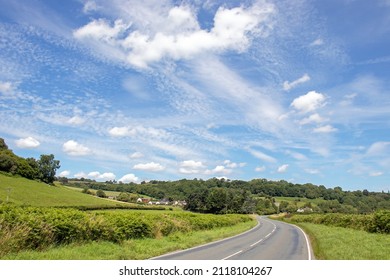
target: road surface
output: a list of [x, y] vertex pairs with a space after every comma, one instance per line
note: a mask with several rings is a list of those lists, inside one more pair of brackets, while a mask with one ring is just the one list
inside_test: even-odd
[[311, 249], [307, 237], [301, 229], [293, 225], [282, 222], [269, 219], [265, 217], [258, 217], [259, 224], [254, 228], [242, 234], [230, 238], [181, 251], [171, 253], [153, 258], [161, 260], [253, 260], [310, 260], [312, 257]]

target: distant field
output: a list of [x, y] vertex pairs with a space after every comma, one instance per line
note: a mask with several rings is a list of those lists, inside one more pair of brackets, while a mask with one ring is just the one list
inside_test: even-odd
[[298, 207], [303, 207], [305, 204], [310, 202], [313, 205], [311, 206], [316, 206], [320, 203], [325, 201], [325, 200], [321, 198], [315, 199], [311, 199], [299, 197], [275, 197], [275, 201], [278, 203], [280, 203], [282, 201], [292, 202], [296, 202]]
[[[119, 195], [121, 193], [119, 192], [113, 191], [109, 191], [103, 190], [106, 195], [110, 197], [115, 197]], [[75, 191], [81, 192], [84, 190], [81, 188], [68, 186], [64, 186], [64, 187]], [[97, 190], [91, 189], [88, 190], [94, 194], [96, 194]]]
[[43, 206], [114, 206], [119, 204], [119, 202], [107, 200], [89, 195], [61, 186], [53, 186], [43, 183], [19, 177], [13, 177], [0, 173], [0, 201], [6, 202], [8, 196], [8, 202], [20, 205]]

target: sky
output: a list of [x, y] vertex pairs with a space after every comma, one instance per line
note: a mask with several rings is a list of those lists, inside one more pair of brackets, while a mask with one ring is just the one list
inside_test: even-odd
[[322, 185], [328, 188], [339, 186], [344, 190], [389, 191], [390, 185], [390, 0], [336, 0], [320, 1], [292, 0], [205, 1], [133, 0], [0, 0], [0, 136], [18, 156], [39, 158], [40, 154], [53, 154], [62, 164], [56, 175], [71, 178], [86, 178], [102, 181], [112, 180], [138, 183], [151, 180], [208, 179], [213, 177], [248, 181], [256, 178]]

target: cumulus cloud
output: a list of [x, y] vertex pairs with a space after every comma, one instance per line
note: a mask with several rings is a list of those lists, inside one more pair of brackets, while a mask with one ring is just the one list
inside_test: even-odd
[[180, 164], [179, 172], [183, 174], [197, 174], [201, 173], [204, 169], [205, 167], [202, 162], [198, 161], [190, 160], [186, 160], [188, 161], [182, 161]]
[[289, 166], [288, 164], [284, 164], [284, 165], [279, 166], [277, 170], [278, 173], [285, 173], [287, 170]]
[[150, 64], [159, 61], [164, 58], [168, 58], [176, 60], [191, 58], [198, 54], [210, 52], [222, 52], [226, 50], [244, 51], [250, 44], [251, 36], [258, 36], [269, 24], [269, 18], [275, 11], [273, 5], [262, 2], [262, 4], [256, 4], [250, 7], [237, 7], [230, 9], [220, 6], [214, 17], [214, 26], [208, 30], [200, 28], [195, 12], [189, 6], [183, 5], [173, 7], [163, 15], [164, 19], [164, 25], [160, 27], [160, 31], [153, 30], [153, 22], [148, 29], [144, 24], [143, 29], [133, 30], [131, 24], [126, 24], [121, 18], [112, 23], [104, 19], [94, 20], [74, 31], [74, 37], [96, 47], [101, 50], [107, 47], [113, 48], [120, 53], [121, 60], [136, 67], [145, 68]]
[[35, 148], [39, 146], [40, 146], [40, 142], [34, 138], [32, 137], [28, 137], [26, 138], [22, 138], [15, 141], [16, 145], [20, 148], [25, 148], [29, 149], [31, 148]]
[[303, 113], [306, 113], [314, 111], [319, 108], [323, 107], [325, 105], [325, 101], [326, 99], [324, 95], [320, 93], [318, 93], [314, 91], [310, 91], [305, 95], [303, 95], [293, 100], [291, 104], [294, 108]]
[[303, 76], [292, 82], [285, 81], [283, 84], [283, 89], [287, 91], [288, 91], [293, 88], [300, 84], [304, 83], [310, 80], [310, 76], [308, 74], [304, 74]]
[[325, 126], [321, 126], [313, 129], [313, 132], [318, 133], [329, 133], [337, 131], [337, 129], [330, 125], [323, 125]]
[[69, 140], [63, 144], [63, 151], [69, 155], [74, 156], [82, 156], [87, 155], [92, 153], [92, 151], [87, 147], [73, 140]]
[[129, 182], [137, 183], [139, 180], [140, 179], [133, 174], [127, 174], [125, 175], [118, 180], [119, 182], [126, 183], [131, 183]]
[[161, 171], [165, 169], [161, 164], [153, 162], [149, 162], [151, 163], [139, 164], [137, 164], [133, 166], [133, 169], [139, 170], [148, 171], [156, 172]]
[[93, 172], [88, 173], [87, 177], [93, 179], [97, 180], [110, 181], [114, 180], [116, 177], [116, 175], [114, 173], [108, 172], [101, 174], [101, 173], [97, 171], [93, 171]]
[[232, 169], [226, 168], [225, 166], [219, 165], [214, 168], [215, 169], [209, 170], [207, 170], [206, 169], [205, 174], [209, 175], [211, 174], [215, 174], [228, 175], [232, 173]]
[[243, 167], [247, 164], [245, 163], [239, 163], [231, 162], [230, 160], [226, 160], [225, 159], [224, 164], [227, 168], [234, 168]]

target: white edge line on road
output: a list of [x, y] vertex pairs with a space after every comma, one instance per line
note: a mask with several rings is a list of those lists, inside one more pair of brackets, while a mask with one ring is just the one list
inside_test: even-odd
[[307, 246], [308, 252], [308, 260], [312, 260], [311, 252], [311, 248], [308, 238], [306, 234], [301, 228], [297, 226], [292, 224], [294, 226], [300, 230], [303, 234], [305, 238]]

